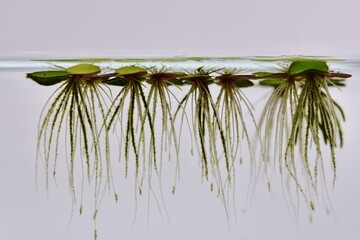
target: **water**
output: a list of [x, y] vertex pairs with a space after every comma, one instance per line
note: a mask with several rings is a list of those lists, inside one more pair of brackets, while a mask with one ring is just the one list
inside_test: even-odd
[[[126, 180], [121, 167], [114, 166], [119, 196], [119, 203], [114, 202], [113, 194], [104, 193], [95, 225], [92, 219], [94, 207], [93, 185], [85, 185], [83, 196], [83, 214], [79, 216], [79, 197], [75, 206], [72, 201], [69, 189], [67, 165], [64, 161], [59, 163], [59, 171], [55, 180], [51, 178], [48, 193], [45, 186], [44, 169], [40, 165], [36, 184], [35, 177], [36, 142], [39, 116], [46, 101], [56, 87], [43, 87], [24, 77], [26, 73], [46, 68], [53, 64], [64, 66], [69, 66], [76, 63], [65, 61], [52, 62], [46, 61], [31, 61], [25, 60], [0, 60], [0, 80], [2, 84], [0, 91], [0, 106], [2, 111], [0, 123], [1, 136], [0, 141], [0, 188], [2, 192], [0, 203], [0, 225], [1, 235], [8, 239], [92, 239], [95, 226], [98, 231], [99, 239], [266, 239], [270, 236], [279, 239], [353, 239], [360, 235], [360, 231], [358, 217], [360, 213], [360, 190], [357, 186], [360, 176], [357, 171], [360, 167], [356, 151], [359, 147], [358, 138], [360, 131], [358, 121], [360, 114], [357, 104], [360, 103], [359, 89], [360, 65], [356, 59], [341, 61], [330, 59], [329, 64], [332, 69], [352, 74], [352, 78], [346, 81], [346, 87], [339, 89], [331, 89], [331, 94], [345, 110], [346, 120], [343, 126], [345, 142], [343, 148], [336, 150], [337, 160], [337, 179], [335, 189], [329, 188], [329, 194], [333, 209], [329, 215], [323, 204], [313, 213], [305, 206], [301, 197], [295, 200], [297, 212], [285, 201], [286, 190], [281, 188], [279, 173], [272, 178], [279, 179], [269, 194], [265, 182], [260, 181], [254, 194], [248, 194], [248, 186], [250, 177], [249, 164], [237, 168], [237, 184], [234, 196], [237, 208], [230, 211], [236, 212], [237, 220], [232, 214], [230, 224], [228, 224], [223, 205], [216, 192], [211, 192], [209, 184], [205, 180], [202, 184], [201, 171], [196, 154], [191, 156], [189, 143], [190, 135], [185, 129], [181, 144], [181, 177], [177, 184], [175, 195], [171, 193], [175, 171], [165, 171], [173, 168], [172, 163], [166, 163], [162, 174], [163, 202], [157, 188], [158, 184], [154, 184], [155, 196], [147, 188], [144, 195], [135, 197], [134, 176], [130, 174]], [[200, 66], [230, 67], [235, 66], [252, 71], [272, 69], [278, 66], [278, 61], [259, 61], [264, 59], [209, 59], [202, 61], [196, 58], [190, 61], [162, 61], [152, 62], [142, 61], [143, 65], [159, 65], [167, 64], [176, 69], [190, 68], [194, 69]], [[270, 92], [268, 88], [255, 87], [243, 90], [255, 107], [257, 116]], [[135, 62], [107, 60], [100, 62], [100, 66], [113, 68]], [[112, 149], [118, 146], [117, 141], [113, 140], [111, 144]], [[163, 204], [166, 203], [167, 215]], [[77, 176], [81, 179], [81, 170]], [[179, 99], [182, 91], [178, 91]], [[231, 202], [233, 196], [229, 194]], [[59, 145], [66, 142], [62, 140]], [[156, 201], [160, 202], [159, 208]]]

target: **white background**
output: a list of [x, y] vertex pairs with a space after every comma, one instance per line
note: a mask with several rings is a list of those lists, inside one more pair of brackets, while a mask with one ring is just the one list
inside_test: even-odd
[[181, 1], [163, 0], [131, 1], [117, 0], [51, 0], [3, 0], [0, 4], [0, 21], [1, 27], [0, 54], [10, 54], [22, 52], [36, 52], [98, 54], [114, 54], [118, 56], [131, 54], [140, 55], [148, 54], [205, 55], [213, 54], [224, 55], [268, 55], [291, 54], [318, 55], [351, 55], [360, 53], [360, 34], [357, 26], [360, 19], [358, 12], [359, 5], [357, 0], [305, 0], [301, 1], [287, 0], [266, 1], [262, 0], [190, 0]]

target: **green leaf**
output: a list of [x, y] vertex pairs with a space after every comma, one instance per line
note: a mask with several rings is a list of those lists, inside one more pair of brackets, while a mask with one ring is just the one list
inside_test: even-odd
[[236, 81], [235, 84], [237, 87], [241, 88], [253, 86], [254, 84], [252, 81], [248, 80], [238, 80], [240, 81]]
[[56, 84], [62, 81], [67, 80], [70, 78], [69, 73], [65, 71], [40, 71], [38, 72], [28, 73], [27, 76], [27, 78], [29, 78], [41, 85], [48, 86]]
[[316, 73], [320, 74], [327, 73], [329, 72], [329, 68], [326, 62], [325, 61], [317, 60], [298, 60], [300, 61], [296, 61], [292, 62], [288, 70], [290, 75], [295, 75], [307, 73]]
[[101, 70], [98, 66], [91, 64], [79, 64], [74, 66], [73, 66], [67, 69], [67, 72], [72, 75], [81, 75], [96, 74], [100, 72]]
[[183, 80], [185, 84], [191, 84], [195, 81], [206, 82], [208, 84], [210, 84], [214, 82], [211, 76], [207, 75], [195, 74], [191, 74], [181, 77], [181, 80]]
[[252, 74], [257, 78], [266, 78], [274, 74], [275, 73], [269, 72], [256, 72]]
[[117, 78], [113, 78], [104, 82], [106, 84], [118, 86], [124, 86], [128, 83], [128, 79], [120, 77], [115, 77]]
[[170, 83], [170, 85], [175, 85], [180, 86], [178, 85], [183, 85], [183, 81], [181, 79], [177, 78], [172, 78], [174, 79], [170, 79], [166, 81]]
[[146, 77], [148, 77], [146, 81], [151, 84], [155, 81], [162, 80], [160, 81], [165, 81], [170, 85], [183, 85], [183, 82], [178, 78], [185, 75], [181, 72], [159, 72], [157, 73], [150, 74]]
[[333, 86], [337, 86], [342, 87], [346, 85], [345, 83], [345, 79], [330, 79], [328, 80], [329, 82], [328, 86], [330, 87]]
[[254, 76], [252, 75], [238, 75], [226, 74], [224, 75], [223, 75], [215, 77], [215, 81], [217, 84], [222, 86], [235, 85], [235, 86], [240, 88], [245, 87], [249, 87], [254, 85], [252, 81], [248, 80]]
[[258, 83], [261, 85], [268, 86], [272, 86], [276, 87], [278, 86], [286, 80], [284, 79], [265, 79], [267, 80], [263, 80]]
[[143, 76], [147, 74], [147, 70], [144, 68], [139, 67], [135, 66], [126, 66], [124, 67], [118, 68], [115, 72], [120, 76], [127, 77], [131, 77], [138, 78]]
[[264, 72], [257, 72], [253, 74], [255, 77], [255, 79], [270, 79], [268, 78], [274, 79], [272, 78], [278, 79], [283, 78], [285, 78], [283, 79], [288, 78], [288, 73], [280, 73], [282, 72], [278, 73]]

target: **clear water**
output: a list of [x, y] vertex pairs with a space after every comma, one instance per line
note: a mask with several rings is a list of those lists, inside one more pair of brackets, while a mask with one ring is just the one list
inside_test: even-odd
[[[329, 194], [333, 209], [330, 214], [320, 206], [313, 214], [303, 205], [301, 197], [297, 202], [296, 211], [286, 202], [281, 184], [275, 185], [269, 194], [265, 182], [260, 182], [254, 194], [248, 194], [248, 183], [251, 176], [247, 163], [237, 169], [237, 186], [234, 195], [236, 220], [233, 216], [229, 225], [221, 201], [215, 192], [211, 192], [208, 183], [202, 181], [201, 170], [195, 155], [191, 155], [188, 143], [189, 134], [184, 133], [180, 155], [181, 159], [181, 177], [174, 196], [171, 191], [173, 172], [165, 172], [166, 166], [162, 176], [163, 198], [159, 208], [155, 197], [161, 195], [147, 192], [135, 200], [133, 175], [124, 180], [122, 172], [118, 177], [119, 203], [115, 202], [113, 196], [106, 192], [103, 197], [96, 223], [99, 239], [265, 239], [355, 239], [360, 236], [360, 227], [358, 217], [360, 213], [360, 188], [358, 188], [360, 163], [358, 155], [360, 130], [359, 125], [360, 109], [360, 96], [358, 92], [360, 75], [360, 61], [351, 58], [341, 62], [335, 59], [328, 59], [332, 69], [352, 74], [345, 88], [331, 90], [333, 97], [343, 106], [346, 116], [346, 121], [343, 126], [345, 134], [344, 147], [336, 151], [338, 162], [337, 182], [334, 189], [330, 189]], [[1, 193], [0, 206], [0, 235], [7, 239], [93, 239], [94, 223], [92, 219], [94, 201], [91, 185], [84, 188], [83, 201], [84, 208], [83, 214], [79, 217], [79, 209], [73, 204], [69, 190], [67, 167], [65, 163], [59, 163], [59, 172], [55, 180], [50, 178], [50, 187], [48, 193], [45, 187], [43, 168], [39, 167], [38, 180], [35, 182], [36, 145], [38, 122], [43, 105], [56, 87], [43, 87], [24, 77], [27, 72], [48, 68], [54, 64], [64, 66], [73, 65], [74, 62], [63, 61], [51, 62], [47, 61], [11, 60], [0, 60], [0, 107], [1, 111], [0, 124], [0, 189]], [[278, 67], [279, 61], [263, 61], [269, 59], [216, 59], [181, 61], [140, 61], [144, 65], [166, 65], [177, 69], [194, 68], [200, 66], [237, 67], [251, 71]], [[261, 112], [264, 103], [270, 91], [266, 88], [255, 87], [243, 90], [254, 105], [256, 113]], [[135, 62], [107, 60], [101, 62], [100, 66], [113, 68]], [[115, 174], [122, 169], [115, 169]]]

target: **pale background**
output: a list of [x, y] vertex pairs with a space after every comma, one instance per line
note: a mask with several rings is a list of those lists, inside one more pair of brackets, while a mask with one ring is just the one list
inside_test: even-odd
[[2, 0], [0, 4], [0, 21], [1, 25], [0, 54], [10, 54], [28, 52], [35, 52], [99, 54], [132, 54], [139, 55], [148, 54], [207, 55], [211, 54], [228, 55], [268, 55], [291, 54], [320, 55], [352, 55], [360, 52], [360, 36], [358, 28], [360, 17], [358, 13], [359, 3], [355, 0], [305, 0], [301, 1], [287, 0], [266, 1], [262, 0], [187, 0], [183, 1], [161, 0], [133, 1], [109, 0], [100, 1], [90, 0]]
[[[340, 1], [196, 1], [72, 1], [18, 0], [4, 1], [0, 1], [0, 54], [2, 58], [14, 59], [29, 56], [100, 56], [187, 55], [270, 55], [295, 54], [357, 57], [360, 53], [359, 4], [356, 0]], [[355, 75], [349, 82], [348, 87], [333, 96], [346, 108], [347, 120], [344, 129], [346, 136], [344, 149], [338, 151], [338, 180], [335, 190], [330, 193], [335, 213], [329, 216], [321, 210], [315, 215], [313, 223], [309, 222], [307, 210], [301, 211], [298, 216], [291, 215], [284, 202], [281, 189], [270, 194], [261, 189], [251, 201], [247, 202], [239, 195], [238, 221], [229, 232], [221, 203], [209, 190], [207, 184], [201, 184], [200, 172], [194, 158], [184, 153], [183, 175], [176, 195], [166, 194], [167, 207], [171, 222], [161, 221], [155, 204], [151, 211], [150, 227], [147, 222], [146, 199], [138, 212], [137, 223], [131, 233], [132, 219], [134, 215], [134, 197], [125, 195], [133, 193], [131, 178], [124, 186], [123, 199], [116, 205], [111, 197], [106, 196], [101, 208], [98, 225], [100, 239], [194, 239], [198, 240], [237, 239], [261, 240], [266, 239], [304, 239], [315, 240], [360, 239], [360, 199], [359, 180], [358, 137], [360, 133], [358, 125], [359, 113], [357, 105], [360, 101], [357, 90], [359, 72], [351, 70]], [[48, 196], [44, 187], [43, 179], [39, 179], [39, 189], [35, 190], [35, 150], [38, 118], [43, 105], [53, 89], [44, 88], [24, 79], [24, 73], [5, 72], [0, 75], [1, 86], [0, 91], [0, 233], [1, 239], [19, 240], [24, 239], [92, 239], [93, 222], [91, 218], [91, 208], [83, 217], [78, 216], [77, 209], [71, 214], [72, 206], [68, 190], [66, 171], [57, 178], [58, 188], [53, 184]], [[241, 174], [247, 179], [246, 171], [242, 169]], [[91, 196], [87, 203], [91, 206], [92, 200]]]

